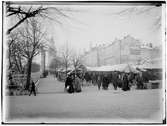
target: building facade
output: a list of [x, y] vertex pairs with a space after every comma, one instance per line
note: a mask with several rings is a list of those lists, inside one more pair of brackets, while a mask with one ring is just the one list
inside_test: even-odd
[[82, 57], [82, 59], [81, 59], [83, 64], [91, 67], [98, 66], [98, 49], [96, 48], [93, 49], [92, 48], [90, 52], [86, 52]]
[[98, 46], [93, 48], [88, 52], [85, 53], [82, 57], [83, 57], [82, 60], [83, 64], [87, 66], [94, 67], [106, 65], [112, 65], [126, 63], [133, 64], [138, 65], [136, 64], [141, 64], [145, 62], [148, 62], [157, 58], [160, 57], [162, 53], [160, 48], [155, 48], [148, 46], [142, 46], [141, 42], [138, 40], [128, 35], [121, 40], [115, 39], [111, 44], [107, 45]]

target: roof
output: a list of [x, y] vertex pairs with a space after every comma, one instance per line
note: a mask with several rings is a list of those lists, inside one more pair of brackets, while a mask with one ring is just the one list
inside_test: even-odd
[[110, 66], [111, 65], [106, 66], [94, 67], [87, 67], [87, 70], [90, 71], [102, 71], [100, 72], [105, 71], [107, 72], [108, 71], [115, 71], [128, 72], [126, 73], [131, 72], [136, 72], [134, 73], [140, 72], [134, 68], [136, 67], [133, 67], [133, 65], [127, 64], [116, 64], [118, 65], [114, 65]]

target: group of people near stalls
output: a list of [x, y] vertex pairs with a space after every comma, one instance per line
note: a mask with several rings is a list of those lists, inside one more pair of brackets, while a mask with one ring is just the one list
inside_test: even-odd
[[123, 91], [127, 91], [130, 90], [131, 86], [135, 83], [137, 87], [137, 89], [143, 89], [144, 87], [142, 74], [140, 73], [134, 74], [136, 73], [129, 73], [114, 71], [112, 72], [86, 72], [84, 76], [84, 78], [87, 84], [88, 83], [92, 83], [93, 85], [97, 85], [99, 90], [102, 89], [107, 90], [109, 86], [109, 84], [112, 84], [115, 90], [117, 90], [118, 86], [120, 89], [121, 87]]
[[87, 72], [83, 74], [77, 74], [71, 73], [73, 74], [68, 74], [68, 75], [65, 82], [65, 91], [69, 92], [67, 93], [81, 92], [82, 90], [81, 88], [84, 80], [87, 83], [91, 83], [93, 85], [97, 85], [98, 89], [98, 90], [103, 89], [103, 90], [107, 90], [109, 86], [109, 84], [112, 84], [115, 90], [117, 90], [117, 88], [121, 88], [123, 91], [127, 91], [130, 90], [131, 86], [135, 84], [137, 88], [138, 89], [142, 89], [146, 88], [144, 86], [143, 80], [144, 81], [141, 73], [128, 73], [115, 71], [113, 72]]
[[81, 86], [82, 81], [81, 83], [81, 76], [80, 78], [79, 74], [71, 73], [69, 74], [68, 75], [65, 82], [65, 91], [69, 92], [67, 93], [72, 93], [77, 92], [77, 93], [82, 91]]

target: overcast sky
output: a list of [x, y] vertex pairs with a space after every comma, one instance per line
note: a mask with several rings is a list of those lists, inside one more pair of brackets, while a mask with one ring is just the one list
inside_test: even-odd
[[[58, 49], [63, 46], [67, 42], [73, 49], [77, 49], [77, 53], [78, 52], [82, 53], [84, 50], [88, 50], [91, 44], [93, 46], [105, 43], [111, 43], [115, 38], [122, 39], [125, 35], [130, 35], [135, 38], [140, 40], [144, 43], [153, 43], [153, 45], [159, 45], [161, 42], [161, 16], [162, 12], [161, 7], [149, 6], [133, 6], [123, 5], [119, 6], [107, 5], [109, 6], [101, 5], [76, 5], [71, 6], [59, 5], [60, 8], [74, 10], [79, 10], [70, 12], [66, 11], [67, 12], [63, 12], [73, 19], [71, 19], [60, 17], [60, 21], [61, 21], [63, 25], [58, 24], [53, 21], [45, 21], [45, 25], [47, 28], [50, 37], [53, 37], [56, 45]], [[50, 12], [51, 17], [54, 17], [55, 15], [54, 11]]]
[[161, 42], [162, 37], [161, 34], [162, 26], [161, 28], [162, 20], [162, 7], [151, 6], [141, 5], [142, 6], [136, 5], [124, 5], [68, 5], [47, 5], [47, 7], [55, 7], [61, 10], [65, 14], [69, 16], [69, 18], [64, 17], [66, 16], [61, 16], [56, 13], [54, 9], [48, 12], [48, 16], [62, 23], [62, 25], [52, 20], [46, 19], [40, 19], [42, 22], [42, 27], [47, 31], [49, 38], [53, 38], [55, 42], [55, 46], [59, 52], [67, 42], [71, 49], [76, 50], [76, 52], [81, 54], [85, 51], [89, 50], [90, 46], [93, 46], [101, 44], [108, 44], [113, 42], [116, 38], [121, 39], [125, 36], [130, 35], [136, 39], [137, 39], [144, 43], [153, 43], [153, 45], [160, 45], [162, 41]]

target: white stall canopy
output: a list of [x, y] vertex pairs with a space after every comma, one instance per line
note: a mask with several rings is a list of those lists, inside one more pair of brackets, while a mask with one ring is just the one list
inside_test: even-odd
[[109, 71], [107, 72], [111, 71], [114, 71], [127, 72], [127, 73], [132, 72], [137, 73], [140, 71], [136, 70], [136, 69], [133, 65], [127, 64], [116, 64], [118, 65], [114, 65], [110, 66], [111, 65], [96, 67], [87, 67], [87, 71], [92, 71], [103, 72], [107, 71], [105, 72]]

